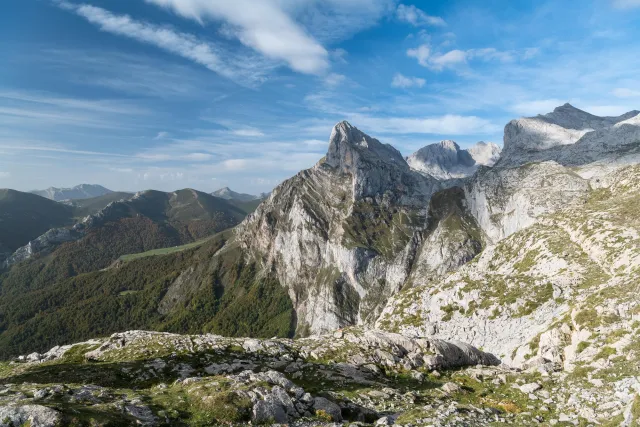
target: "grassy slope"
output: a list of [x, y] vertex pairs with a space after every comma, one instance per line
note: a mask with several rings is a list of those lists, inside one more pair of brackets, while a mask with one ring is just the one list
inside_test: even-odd
[[[33, 351], [42, 351], [54, 345], [73, 342], [128, 329], [145, 329], [181, 332], [211, 332], [233, 336], [291, 336], [294, 316], [292, 304], [285, 289], [275, 279], [268, 277], [256, 277], [256, 267], [244, 263], [242, 253], [234, 250], [221, 255], [215, 255], [227, 240], [225, 232], [197, 247], [167, 255], [142, 257], [104, 271], [94, 272], [58, 281], [51, 285], [37, 289], [31, 289], [23, 283], [1, 286], [0, 294], [0, 359]], [[190, 272], [182, 282], [185, 288], [178, 294], [179, 298], [166, 304], [165, 295], [184, 271]]]

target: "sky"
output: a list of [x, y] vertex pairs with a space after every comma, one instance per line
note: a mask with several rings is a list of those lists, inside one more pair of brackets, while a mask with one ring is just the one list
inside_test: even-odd
[[27, 190], [91, 183], [122, 191], [196, 189], [209, 192], [225, 186], [255, 194], [269, 190], [298, 171], [312, 166], [326, 153], [331, 127], [342, 119], [408, 155], [426, 145], [451, 138], [465, 148], [481, 140], [501, 144], [504, 125], [513, 118], [546, 113], [566, 102], [597, 115], [617, 115], [640, 107], [640, 0], [485, 1], [299, 0], [3, 0], [0, 6], [0, 188]]

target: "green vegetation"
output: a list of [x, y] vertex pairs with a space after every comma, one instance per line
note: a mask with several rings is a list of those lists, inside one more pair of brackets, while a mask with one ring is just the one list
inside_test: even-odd
[[95, 214], [112, 202], [123, 200], [127, 200], [134, 196], [134, 193], [120, 192], [113, 192], [100, 196], [86, 199], [74, 200], [71, 205], [74, 209], [74, 215], [79, 221], [87, 216]]
[[591, 345], [591, 343], [587, 341], [582, 341], [578, 343], [576, 350], [577, 353], [581, 353], [583, 351]]
[[405, 247], [412, 234], [412, 228], [421, 220], [416, 212], [406, 212], [400, 209], [396, 211], [367, 202], [357, 202], [353, 208], [352, 214], [348, 217], [343, 226], [345, 231], [343, 242], [347, 247], [362, 247], [373, 250], [387, 259], [391, 259], [401, 250]]
[[11, 253], [52, 228], [73, 225], [73, 209], [69, 206], [56, 202], [34, 194], [5, 189], [0, 189], [0, 253], [3, 247]]
[[197, 247], [167, 255], [142, 257], [103, 271], [87, 273], [61, 280], [44, 287], [34, 287], [27, 281], [4, 280], [0, 292], [0, 359], [33, 351], [44, 351], [58, 344], [71, 343], [124, 330], [137, 329], [163, 330], [183, 333], [212, 332], [230, 336], [292, 336], [294, 327], [293, 307], [285, 289], [273, 277], [257, 277], [255, 265], [245, 265], [242, 252], [233, 251], [213, 257], [226, 242], [228, 233], [222, 233]]

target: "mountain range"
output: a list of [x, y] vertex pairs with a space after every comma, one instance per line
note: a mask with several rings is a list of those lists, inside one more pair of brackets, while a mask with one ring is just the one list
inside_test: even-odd
[[72, 200], [85, 199], [103, 196], [112, 192], [112, 191], [99, 185], [81, 184], [71, 188], [61, 188], [51, 187], [45, 190], [36, 190], [30, 192], [32, 193], [55, 201]]
[[[502, 151], [494, 144], [481, 143], [465, 151], [449, 140], [426, 147], [405, 159], [397, 149], [365, 134], [347, 122], [339, 122], [331, 132], [327, 154], [316, 165], [283, 182], [248, 216], [230, 201], [189, 190], [172, 193], [146, 192], [110, 205], [71, 228], [66, 227], [12, 255], [0, 280], [0, 354], [5, 357], [37, 351], [20, 359], [28, 363], [0, 372], [10, 382], [49, 384], [68, 362], [87, 370], [68, 381], [88, 387], [97, 376], [108, 390], [97, 402], [132, 406], [125, 415], [141, 422], [195, 423], [202, 416], [220, 423], [249, 422], [356, 421], [386, 425], [486, 425], [490, 423], [520, 425], [629, 425], [640, 420], [639, 338], [640, 236], [640, 111], [616, 117], [598, 117], [566, 104], [545, 115], [514, 120], [506, 124]], [[110, 368], [138, 386], [134, 403], [122, 399]], [[183, 243], [192, 243], [202, 237], [207, 239], [163, 254], [155, 251], [119, 258], [123, 254]], [[201, 402], [211, 399], [216, 404], [176, 406], [178, 401]], [[47, 348], [113, 334], [73, 346]], [[45, 361], [51, 368], [37, 374], [38, 363]], [[109, 250], [120, 242], [127, 242], [124, 250]], [[174, 334], [143, 332], [134, 329], [161, 330]], [[94, 255], [78, 267], [84, 252]], [[19, 391], [29, 397], [29, 384]], [[71, 236], [61, 245], [58, 235]]]

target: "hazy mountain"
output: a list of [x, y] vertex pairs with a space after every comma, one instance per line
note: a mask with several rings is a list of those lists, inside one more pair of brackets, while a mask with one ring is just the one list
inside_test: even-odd
[[411, 168], [417, 171], [431, 176], [437, 179], [443, 180], [455, 178], [462, 178], [470, 176], [475, 173], [479, 166], [493, 166], [499, 158], [501, 150], [496, 144], [491, 143], [479, 142], [471, 148], [464, 150], [461, 149], [456, 142], [449, 140], [444, 140], [439, 143], [426, 146], [422, 148], [407, 158], [407, 162]]
[[89, 215], [95, 214], [106, 207], [109, 203], [124, 200], [128, 200], [134, 197], [135, 193], [119, 192], [111, 192], [104, 195], [86, 199], [68, 200], [62, 202], [74, 208], [74, 215], [79, 218], [83, 218]]
[[225, 187], [210, 193], [214, 196], [222, 198], [226, 200], [233, 200], [235, 201], [246, 202], [255, 200], [263, 198], [261, 196], [249, 195], [251, 194], [238, 193], [232, 190], [228, 187]]
[[71, 188], [61, 188], [51, 187], [45, 190], [35, 190], [30, 193], [32, 193], [55, 201], [85, 199], [92, 198], [105, 195], [113, 191], [99, 185], [85, 184], [81, 184]]
[[[72, 208], [36, 195], [8, 189], [0, 189], [0, 246], [10, 253], [52, 228], [72, 225], [74, 214]], [[0, 254], [0, 265], [2, 256]]]

